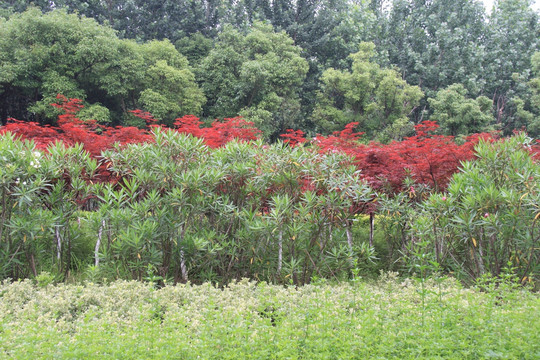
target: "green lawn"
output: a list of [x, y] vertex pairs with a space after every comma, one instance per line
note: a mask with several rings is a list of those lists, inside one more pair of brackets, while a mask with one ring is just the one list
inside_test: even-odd
[[409, 358], [502, 359], [540, 359], [540, 296], [527, 290], [503, 287], [487, 292], [463, 288], [453, 280], [444, 280], [440, 285], [429, 280], [424, 293], [415, 281], [399, 279], [392, 275], [384, 275], [376, 282], [364, 282], [310, 285], [298, 288], [243, 281], [220, 290], [209, 284], [197, 286], [169, 286], [156, 290], [149, 284], [119, 281], [106, 285], [50, 285], [39, 287], [29, 280], [0, 285], [0, 358], [29, 359], [327, 359]]

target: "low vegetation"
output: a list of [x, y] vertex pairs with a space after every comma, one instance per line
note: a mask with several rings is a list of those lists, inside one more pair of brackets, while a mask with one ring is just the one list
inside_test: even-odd
[[376, 282], [355, 281], [329, 285], [324, 282], [300, 287], [271, 285], [243, 280], [219, 289], [208, 283], [197, 286], [188, 285], [166, 286], [157, 290], [152, 283], [118, 281], [105, 285], [89, 283], [83, 285], [49, 284], [51, 277], [42, 273], [36, 281], [6, 282], [0, 286], [0, 358], [34, 359], [73, 358], [138, 359], [142, 358], [223, 359], [311, 359], [420, 358], [473, 359], [486, 358], [509, 359], [536, 359], [540, 354], [540, 339], [539, 296], [519, 286], [510, 278], [497, 284], [465, 289], [453, 280], [440, 278], [426, 282], [423, 288], [414, 280], [398, 279], [394, 273], [383, 274]]

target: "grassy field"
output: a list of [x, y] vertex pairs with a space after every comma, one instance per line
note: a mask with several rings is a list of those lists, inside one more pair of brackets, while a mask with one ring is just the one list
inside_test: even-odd
[[400, 279], [393, 274], [385, 274], [376, 282], [359, 281], [334, 284], [323, 283], [296, 288], [241, 281], [222, 289], [215, 288], [211, 284], [171, 286], [158, 289], [147, 283], [118, 281], [105, 285], [88, 283], [83, 285], [39, 285], [29, 280], [2, 284], [0, 288], [0, 358], [29, 359], [348, 359], [388, 358], [471, 359], [540, 359], [540, 298], [537, 293], [504, 285], [484, 291], [463, 288], [451, 279], [427, 281], [423, 289], [416, 281]]

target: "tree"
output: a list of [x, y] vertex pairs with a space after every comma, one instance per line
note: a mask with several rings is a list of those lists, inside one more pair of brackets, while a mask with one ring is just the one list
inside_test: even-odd
[[513, 80], [513, 73], [521, 74], [529, 71], [531, 56], [540, 49], [540, 30], [539, 15], [532, 9], [530, 0], [505, 0], [495, 2], [495, 6], [489, 18], [487, 34], [485, 66], [487, 74], [486, 79], [486, 94], [493, 96], [497, 109], [503, 108], [505, 99], [512, 98]]
[[[462, 0], [393, 0], [391, 11], [387, 19], [388, 22], [380, 49], [388, 52], [390, 63], [396, 65], [401, 69], [403, 76], [410, 84], [420, 86], [431, 98], [439, 90], [455, 83], [461, 83], [472, 94], [477, 96], [484, 86], [483, 81], [484, 69], [482, 65], [483, 55], [483, 44], [485, 29], [484, 18], [485, 14], [483, 6], [480, 1]], [[423, 114], [419, 110], [416, 115], [419, 120]]]
[[2, 110], [2, 119], [3, 123], [8, 116], [34, 119], [40, 121], [54, 118], [56, 114], [49, 105], [59, 92], [71, 97], [85, 98], [85, 92], [82, 87], [96, 91], [102, 90], [99, 84], [107, 63], [119, 54], [117, 40], [112, 29], [100, 26], [95, 21], [88, 19], [80, 19], [63, 11], [57, 11], [42, 15], [40, 11], [34, 8], [20, 14], [13, 15], [0, 29], [0, 65], [4, 71], [0, 77], [0, 102]]
[[534, 52], [540, 50], [540, 30], [539, 15], [531, 7], [532, 2], [528, 0], [506, 0], [495, 2], [492, 12], [489, 17], [486, 34], [486, 54], [484, 62], [486, 84], [484, 94], [494, 100], [496, 119], [506, 134], [510, 134], [513, 129], [528, 125], [527, 115], [524, 111], [530, 110], [527, 105], [529, 93], [526, 84], [531, 75], [530, 68], [530, 59]]
[[[42, 122], [54, 122], [58, 112], [49, 106], [59, 93], [84, 100], [86, 104], [108, 108], [111, 119], [101, 118], [105, 121], [110, 120], [117, 124], [128, 117], [128, 110], [145, 106], [155, 112], [160, 119], [171, 124], [175, 117], [199, 112], [204, 101], [204, 97], [198, 88], [186, 58], [179, 54], [169, 41], [155, 41], [144, 44], [119, 39], [112, 28], [99, 25], [95, 20], [68, 14], [65, 10], [56, 10], [43, 14], [35, 7], [25, 12], [11, 16], [0, 28], [0, 88], [0, 115], [3, 123], [9, 117]], [[100, 110], [101, 115], [107, 113]]]
[[536, 115], [530, 114], [529, 118], [530, 120], [528, 124], [527, 129], [530, 135], [535, 136], [540, 136], [540, 52], [536, 52], [532, 57], [531, 60], [533, 71], [536, 77], [532, 79], [529, 83], [530, 88], [532, 93], [531, 102]]
[[176, 116], [190, 114], [199, 114], [205, 101], [205, 97], [195, 82], [195, 77], [190, 68], [187, 59], [179, 53], [167, 39], [163, 41], [151, 41], [140, 46], [145, 65], [144, 75], [141, 88], [145, 88], [140, 93], [137, 107], [141, 107], [150, 112], [159, 120], [170, 125]]
[[483, 132], [487, 130], [489, 125], [493, 123], [495, 119], [492, 114], [492, 101], [488, 98], [484, 96], [480, 96], [476, 99], [466, 98], [467, 91], [462, 84], [453, 84], [447, 88], [438, 91], [435, 97], [428, 99], [432, 112], [431, 119], [437, 122], [442, 128], [445, 134], [453, 136]]
[[399, 121], [407, 123], [407, 116], [418, 104], [423, 95], [419, 87], [409, 85], [394, 69], [382, 68], [371, 60], [375, 53], [375, 47], [373, 43], [360, 43], [360, 51], [351, 55], [352, 63], [352, 71], [341, 71], [330, 68], [323, 73], [321, 90], [318, 96], [319, 102], [313, 114], [313, 118], [319, 132], [327, 133], [338, 130], [348, 123], [353, 122], [360, 122], [360, 128], [372, 136]]
[[198, 32], [185, 36], [181, 37], [177, 42], [176, 40], [175, 46], [182, 55], [186, 56], [186, 57], [191, 65], [196, 66], [209, 54], [212, 49], [214, 45], [214, 41], [210, 38], [205, 36], [202, 33]]
[[435, 254], [437, 262], [443, 267], [468, 281], [473, 281], [485, 275], [501, 277], [506, 266], [523, 281], [537, 276], [539, 263], [538, 240], [538, 205], [540, 201], [538, 186], [540, 182], [540, 165], [535, 162], [527, 149], [531, 144], [531, 140], [522, 133], [509, 139], [497, 142], [481, 140], [475, 147], [476, 160], [462, 163], [462, 171], [451, 178], [447, 194], [433, 194], [423, 204], [423, 211], [416, 221], [416, 226], [412, 229], [415, 237], [429, 242], [430, 246], [427, 250]]
[[266, 137], [273, 139], [288, 127], [292, 127], [299, 119], [299, 103], [298, 94], [307, 70], [307, 63], [300, 55], [300, 49], [293, 45], [293, 40], [283, 32], [275, 33], [271, 26], [257, 22], [246, 36], [229, 27], [219, 36], [216, 46], [204, 60], [198, 70], [202, 88], [209, 99], [204, 110], [204, 116], [214, 118], [242, 115], [262, 130]]

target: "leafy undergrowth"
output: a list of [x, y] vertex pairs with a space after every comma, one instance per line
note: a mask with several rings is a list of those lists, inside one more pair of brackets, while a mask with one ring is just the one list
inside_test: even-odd
[[0, 358], [141, 359], [356, 359], [377, 358], [540, 359], [540, 299], [538, 294], [522, 289], [501, 286], [484, 291], [463, 288], [453, 280], [428, 281], [424, 291], [412, 280], [397, 279], [393, 274], [385, 274], [375, 283], [360, 282], [308, 285], [300, 288], [276, 286], [246, 281], [233, 283], [224, 289], [218, 289], [209, 284], [199, 286], [181, 285], [155, 289], [149, 283], [119, 281], [106, 285], [36, 285], [29, 280], [1, 284], [0, 289]]

